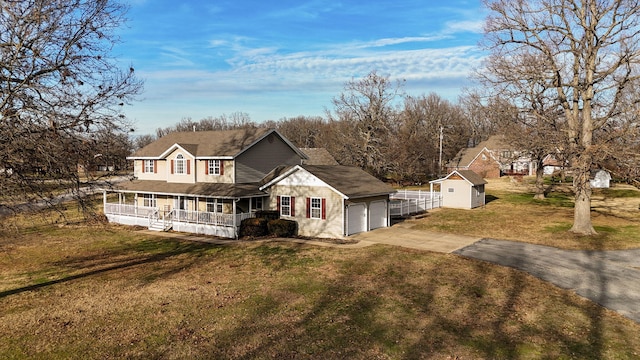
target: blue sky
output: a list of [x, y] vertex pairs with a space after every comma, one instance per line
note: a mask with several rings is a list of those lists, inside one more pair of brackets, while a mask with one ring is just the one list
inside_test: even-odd
[[463, 87], [469, 86], [468, 76], [470, 69], [479, 65], [483, 55], [477, 47], [481, 34], [485, 13], [480, 1], [382, 0], [315, 1], [296, 0], [261, 1], [249, 0], [193, 1], [131, 0], [127, 26], [119, 32], [121, 42], [113, 51], [124, 68], [133, 65], [138, 76], [145, 80], [145, 89], [139, 100], [126, 107], [125, 113], [134, 123], [137, 135], [155, 133], [155, 128], [171, 126], [187, 116], [197, 121], [204, 117], [241, 112], [248, 113], [252, 120], [258, 122], [298, 116], [324, 116], [326, 109], [332, 110], [331, 99], [342, 93], [346, 81], [362, 78], [375, 69], [378, 74], [406, 80], [404, 89], [408, 94], [417, 96], [434, 92], [447, 99], [455, 102]]

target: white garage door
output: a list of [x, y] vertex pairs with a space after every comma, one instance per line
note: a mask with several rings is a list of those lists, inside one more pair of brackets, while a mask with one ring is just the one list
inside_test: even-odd
[[383, 200], [375, 201], [370, 204], [370, 230], [387, 226], [387, 202]]
[[366, 231], [366, 208], [365, 204], [355, 204], [347, 206], [347, 235], [353, 234]]

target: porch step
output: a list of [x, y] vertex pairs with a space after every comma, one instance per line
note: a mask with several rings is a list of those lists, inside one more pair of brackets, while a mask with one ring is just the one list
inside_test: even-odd
[[158, 222], [150, 224], [148, 228], [149, 230], [161, 232], [169, 230], [171, 228], [165, 228], [162, 222]]

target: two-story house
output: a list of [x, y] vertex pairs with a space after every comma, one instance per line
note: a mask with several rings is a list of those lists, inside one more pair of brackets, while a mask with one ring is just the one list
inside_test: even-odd
[[134, 180], [121, 183], [115, 188], [104, 191], [104, 211], [109, 221], [129, 225], [146, 226], [154, 230], [169, 230], [236, 238], [241, 220], [255, 216], [256, 210], [277, 210], [281, 217], [298, 221], [300, 236], [339, 237], [389, 224], [388, 205], [389, 194], [395, 191], [360, 169], [333, 165], [310, 165], [303, 163], [309, 157], [274, 129], [242, 129], [242, 130], [171, 133], [144, 147], [127, 159], [134, 162]]
[[535, 175], [536, 163], [527, 155], [514, 149], [508, 145], [502, 136], [491, 136], [489, 139], [480, 143], [474, 147], [462, 149], [446, 166], [447, 173], [450, 173], [456, 170], [471, 170], [478, 174], [484, 178], [498, 178], [504, 175]]

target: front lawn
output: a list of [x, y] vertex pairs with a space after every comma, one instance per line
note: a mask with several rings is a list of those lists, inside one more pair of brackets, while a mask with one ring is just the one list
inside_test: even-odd
[[342, 359], [530, 359], [534, 358], [631, 359], [640, 355], [640, 325], [577, 296], [517, 271], [454, 256], [381, 246], [358, 249], [325, 248], [288, 243], [242, 242], [229, 246], [180, 241], [142, 234], [125, 227], [105, 225], [29, 225], [16, 228], [4, 227], [0, 241], [0, 359], [170, 358], [209, 359]]
[[569, 232], [573, 222], [573, 198], [566, 186], [549, 193], [545, 200], [534, 200], [530, 186], [507, 183], [508, 179], [497, 179], [490, 182], [486, 188], [487, 206], [470, 210], [446, 209], [439, 209], [429, 212], [428, 216], [414, 223], [416, 228], [421, 229], [462, 234], [480, 237], [520, 241], [570, 249], [583, 249], [598, 250], [640, 248], [640, 190], [627, 186], [620, 186], [609, 189], [595, 189], [592, 201], [592, 221], [598, 235], [590, 237], [576, 235]]

